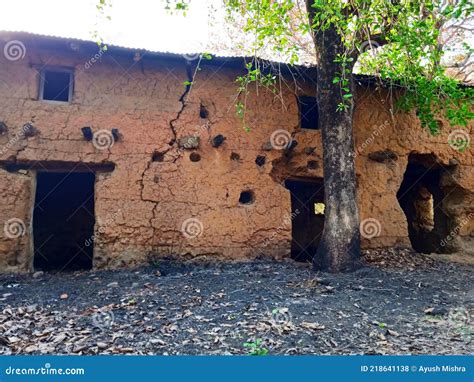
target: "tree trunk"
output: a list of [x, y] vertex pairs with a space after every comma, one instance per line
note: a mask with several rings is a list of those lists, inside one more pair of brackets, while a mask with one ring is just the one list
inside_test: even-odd
[[[339, 83], [333, 84], [333, 79], [341, 76], [336, 73], [342, 71], [340, 64], [334, 62], [338, 53], [342, 53], [344, 49], [335, 28], [331, 27], [323, 31], [317, 31], [314, 35], [318, 65], [317, 90], [320, 124], [322, 132], [325, 203], [325, 222], [322, 237], [318, 248], [313, 260], [313, 269], [318, 270], [332, 272], [352, 271], [360, 266], [360, 239], [354, 159], [355, 159], [353, 137], [353, 103], [351, 98], [346, 111], [337, 111], [337, 105], [342, 102], [342, 91]], [[312, 0], [307, 0], [307, 6], [310, 20], [313, 20], [314, 10], [311, 6]], [[350, 81], [351, 94], [354, 94], [352, 81]], [[349, 71], [353, 70], [350, 62]]]

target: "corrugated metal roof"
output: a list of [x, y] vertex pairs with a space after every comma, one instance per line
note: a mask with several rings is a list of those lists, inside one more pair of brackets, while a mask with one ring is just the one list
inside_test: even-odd
[[[22, 37], [31, 39], [35, 38], [56, 40], [72, 43], [98, 44], [92, 39], [85, 39], [74, 37], [37, 33], [27, 31], [15, 30], [0, 30], [0, 38], [7, 39], [15, 38], [16, 39], [21, 39]], [[160, 50], [153, 50], [138, 46], [127, 46], [114, 44], [104, 43], [107, 47], [113, 49], [126, 50], [133, 52], [149, 53], [154, 55], [177, 56], [190, 56], [200, 54], [204, 52], [190, 51], [183, 52]], [[218, 52], [205, 52], [210, 53], [213, 57], [226, 58], [244, 58], [244, 56], [238, 55], [223, 55]]]
[[[18, 40], [26, 44], [33, 44], [38, 48], [43, 48], [61, 50], [65, 52], [64, 54], [72, 53], [70, 50], [74, 51], [81, 50], [85, 53], [93, 55], [97, 53], [98, 49], [98, 44], [91, 40], [33, 33], [21, 31], [0, 31], [0, 38], [5, 41]], [[134, 56], [137, 52], [142, 57], [172, 60], [186, 62], [195, 60], [200, 56], [202, 52], [179, 53], [127, 47], [123, 46], [107, 44], [107, 52], [110, 54]], [[316, 74], [316, 68], [295, 65], [291, 66], [284, 63], [265, 60], [262, 59], [263, 67], [274, 68], [278, 67], [278, 69], [283, 76], [297, 77], [301, 80], [314, 79]], [[228, 56], [216, 55], [209, 51], [212, 56], [212, 60], [201, 60], [201, 66], [213, 66], [238, 68], [244, 70], [246, 62], [252, 61], [253, 57], [237, 56]]]

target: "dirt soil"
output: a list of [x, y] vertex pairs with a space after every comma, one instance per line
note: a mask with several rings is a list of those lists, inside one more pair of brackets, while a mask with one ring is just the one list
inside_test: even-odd
[[147, 268], [131, 270], [0, 276], [0, 354], [246, 354], [250, 352], [274, 354], [472, 354], [474, 350], [472, 316], [474, 311], [473, 266], [436, 261], [426, 256], [393, 250], [382, 252], [372, 251], [365, 254], [366, 267], [349, 274], [334, 274], [312, 273], [309, 265], [290, 261], [280, 262], [264, 260], [251, 262], [221, 263], [199, 261], [179, 262], [172, 260], [158, 260]]

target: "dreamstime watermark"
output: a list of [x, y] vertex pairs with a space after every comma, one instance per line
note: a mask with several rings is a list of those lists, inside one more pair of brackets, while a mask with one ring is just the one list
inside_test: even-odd
[[361, 54], [367, 52], [371, 52], [371, 54], [374, 54], [374, 50], [375, 50], [381, 46], [377, 41], [372, 40], [368, 40], [364, 42], [363, 42], [360, 47], [359, 50]]
[[451, 132], [448, 136], [448, 143], [450, 147], [462, 153], [469, 147], [470, 141], [470, 137], [469, 133], [465, 130], [461, 129], [456, 129]]
[[107, 50], [102, 47], [101, 47], [98, 52], [91, 57], [84, 65], [84, 69], [87, 70], [91, 68], [94, 64], [100, 60], [103, 55]]
[[16, 218], [11, 218], [4, 223], [4, 233], [7, 238], [11, 239], [15, 239], [24, 236], [26, 232], [26, 226], [22, 219]]
[[19, 140], [24, 138], [30, 130], [31, 132], [33, 128], [32, 122], [28, 122], [23, 125], [19, 133], [15, 134], [15, 136], [10, 139], [0, 150], [0, 155], [4, 154], [12, 148]]
[[85, 368], [53, 368], [50, 363], [45, 363], [43, 367], [20, 367], [22, 368], [9, 366], [5, 370], [5, 375], [85, 375]]
[[360, 224], [360, 232], [361, 236], [367, 239], [371, 239], [375, 237], [378, 237], [381, 233], [381, 224], [377, 219], [373, 218], [368, 218], [363, 220], [362, 220]]
[[469, 213], [469, 215], [461, 220], [461, 222], [443, 239], [440, 243], [441, 246], [444, 247], [449, 244], [450, 240], [451, 241], [459, 234], [460, 230], [474, 218], [474, 213]]
[[184, 51], [186, 52], [181, 55], [188, 61], [192, 61], [196, 60], [201, 57], [203, 49], [203, 44], [200, 42], [196, 40], [189, 40], [184, 42]]
[[181, 225], [181, 231], [184, 236], [189, 239], [193, 239], [198, 237], [202, 235], [204, 228], [203, 224], [202, 223], [199, 219], [195, 218], [189, 218], [185, 220], [184, 220]]
[[284, 325], [291, 324], [292, 322], [292, 316], [288, 308], [280, 308], [279, 307], [272, 309], [270, 313], [271, 321], [274, 325]]
[[374, 142], [375, 138], [376, 138], [391, 124], [387, 121], [386, 120], [383, 124], [379, 125], [374, 129], [372, 130], [370, 135], [362, 144], [358, 146], [356, 151], [355, 154], [356, 156], [362, 154], [363, 151], [370, 145]]
[[450, 309], [447, 319], [447, 329], [449, 337], [456, 337], [468, 342], [472, 341], [473, 326], [471, 314], [467, 308], [463, 307], [457, 307]]
[[115, 317], [112, 311], [102, 311], [98, 310], [100, 311], [94, 313], [92, 316], [92, 322], [95, 327], [102, 329], [107, 329], [111, 327], [115, 320]]
[[278, 129], [273, 132], [270, 137], [270, 142], [271, 146], [273, 149], [282, 150], [287, 149], [290, 145], [292, 141], [292, 137], [290, 133], [286, 130], [282, 129]]
[[208, 133], [209, 135], [210, 123], [208, 120], [206, 123], [199, 125], [196, 128], [190, 136], [189, 134], [189, 137], [202, 138], [202, 136], [204, 133]]
[[276, 307], [272, 308], [266, 307], [266, 311], [263, 319], [258, 325], [258, 331], [267, 333], [274, 330], [281, 334], [290, 330], [290, 332], [294, 328], [292, 316], [288, 308], [284, 307]]
[[198, 126], [192, 136], [201, 137], [201, 134], [205, 133], [209, 133], [210, 129], [210, 123], [208, 120], [207, 122]]
[[111, 131], [105, 129], [101, 129], [93, 133], [92, 143], [94, 147], [100, 150], [104, 150], [109, 149], [114, 145], [114, 140], [115, 142], [113, 135]]
[[24, 58], [26, 54], [26, 48], [22, 41], [16, 40], [11, 40], [6, 43], [3, 50], [5, 58], [10, 61], [18, 61]]
[[[101, 223], [98, 229], [97, 228], [97, 233], [102, 234], [105, 232], [106, 228], [112, 224], [117, 218], [121, 211], [120, 209], [117, 211], [109, 217], [108, 217], [102, 225]], [[87, 238], [84, 244], [87, 247], [91, 246], [94, 242], [96, 238], [95, 234], [88, 239]]]

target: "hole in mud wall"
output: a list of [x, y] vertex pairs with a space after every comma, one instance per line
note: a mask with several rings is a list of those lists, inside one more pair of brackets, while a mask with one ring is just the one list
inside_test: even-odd
[[285, 187], [291, 192], [291, 221], [292, 233], [291, 256], [294, 260], [304, 262], [311, 261], [318, 247], [324, 226], [324, 184], [321, 178], [313, 179], [290, 179], [285, 181]]
[[319, 166], [317, 161], [313, 160], [311, 160], [307, 162], [307, 168], [312, 170], [317, 169], [318, 169]]
[[155, 151], [152, 155], [152, 161], [155, 162], [163, 162], [164, 160], [164, 153], [159, 152]]
[[432, 158], [422, 154], [413, 154], [409, 156], [409, 161], [399, 190], [397, 193], [397, 199], [407, 219], [409, 239], [414, 250], [421, 253], [444, 252], [449, 252], [449, 249], [441, 245], [441, 241], [449, 235], [450, 231], [449, 227], [453, 225], [452, 219], [445, 214], [442, 208], [443, 201], [445, 194], [441, 188], [441, 177], [446, 170], [441, 166], [432, 163]]
[[192, 152], [189, 157], [192, 163], [193, 162], [198, 162], [202, 159], [201, 158], [200, 154], [196, 153], [197, 152]]
[[37, 183], [33, 216], [34, 262], [34, 269], [53, 271], [68, 271], [90, 269], [92, 268], [94, 226], [95, 222], [94, 209], [94, 192], [95, 174], [91, 172], [87, 173], [61, 172], [38, 172], [37, 177]]
[[230, 156], [230, 159], [234, 161], [239, 161], [240, 159], [240, 155], [238, 153], [232, 152]]
[[70, 102], [72, 97], [73, 78], [73, 74], [72, 70], [58, 70], [47, 68], [41, 71], [40, 84], [40, 99], [46, 100], [66, 102]]
[[209, 113], [206, 107], [201, 103], [200, 106], [199, 114], [200, 118], [204, 119], [208, 118], [209, 114]]
[[300, 119], [300, 127], [303, 129], [311, 129], [315, 130], [319, 129], [319, 115], [317, 101], [316, 97], [308, 96], [298, 96], [297, 98], [298, 102]]
[[254, 203], [255, 199], [255, 195], [253, 191], [249, 190], [244, 190], [246, 191], [242, 191], [239, 198], [239, 203], [244, 205], [248, 205]]
[[261, 167], [265, 165], [266, 161], [266, 157], [262, 155], [260, 155], [256, 157], [255, 162], [257, 166]]

